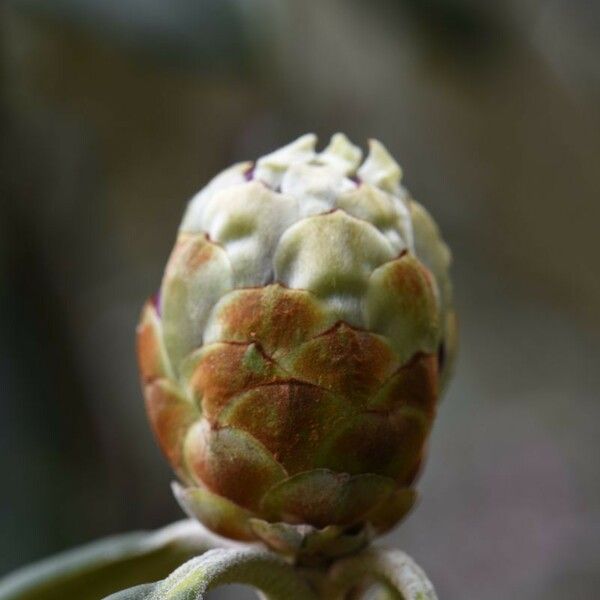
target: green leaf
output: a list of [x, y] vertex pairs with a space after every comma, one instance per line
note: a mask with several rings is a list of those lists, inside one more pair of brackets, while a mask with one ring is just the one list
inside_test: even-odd
[[195, 521], [186, 519], [154, 532], [136, 532], [110, 537], [60, 554], [19, 570], [0, 580], [0, 600], [98, 600], [115, 591], [145, 582], [161, 579], [188, 559], [218, 545], [220, 540], [208, 532]]

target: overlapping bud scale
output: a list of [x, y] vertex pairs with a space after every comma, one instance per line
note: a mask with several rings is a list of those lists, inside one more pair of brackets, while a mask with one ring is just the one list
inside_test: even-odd
[[397, 523], [414, 503], [413, 483], [420, 467], [440, 391], [440, 379], [449, 373], [456, 338], [449, 275], [450, 254], [430, 216], [400, 185], [401, 170], [380, 143], [372, 141], [367, 159], [360, 165], [361, 151], [338, 133], [322, 153], [315, 152], [316, 136], [307, 135], [254, 163], [237, 164], [220, 174], [190, 201], [157, 298], [147, 303], [138, 330], [139, 361], [149, 417], [160, 446], [183, 482], [175, 491], [184, 508], [217, 533], [241, 540], [261, 540], [276, 550], [292, 555], [333, 556], [352, 551]]

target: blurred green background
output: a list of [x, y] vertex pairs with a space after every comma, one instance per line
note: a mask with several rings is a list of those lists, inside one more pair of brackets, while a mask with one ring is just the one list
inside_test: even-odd
[[454, 253], [455, 290], [463, 329], [457, 377], [442, 405], [432, 439], [430, 459], [420, 485], [422, 500], [415, 513], [386, 540], [407, 550], [428, 571], [443, 600], [595, 599], [600, 588], [600, 496], [598, 426], [600, 419], [600, 243], [600, 4], [586, 0], [509, 0], [502, 2], [451, 0], [8, 0], [0, 5], [0, 423], [0, 573], [97, 536], [138, 528], [153, 528], [182, 516], [169, 492], [170, 473], [147, 428], [134, 358], [134, 329], [142, 301], [156, 289], [186, 201], [210, 176], [236, 160], [256, 157], [309, 130], [320, 134], [323, 144], [334, 131], [343, 131], [364, 147], [367, 137], [379, 137], [402, 163], [407, 188], [435, 214]]

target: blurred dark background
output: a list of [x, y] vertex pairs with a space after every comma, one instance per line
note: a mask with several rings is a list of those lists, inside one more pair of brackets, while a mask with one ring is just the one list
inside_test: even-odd
[[600, 346], [600, 4], [586, 0], [508, 0], [500, 3], [463, 0], [153, 0], [7, 0], [0, 5], [0, 475], [0, 573], [97, 536], [138, 528], [153, 528], [181, 517], [168, 486], [171, 476], [147, 428], [134, 357], [134, 329], [142, 301], [156, 289], [186, 201], [209, 177], [236, 160], [256, 157], [306, 131], [316, 131], [323, 140], [339, 129], [364, 146], [368, 136], [381, 139], [402, 164], [408, 189], [435, 214], [454, 252], [455, 289], [462, 325], [462, 348], [456, 379], [441, 407], [421, 488], [421, 506], [387, 539], [412, 554], [426, 568], [443, 600], [592, 599], [600, 590], [599, 370]]

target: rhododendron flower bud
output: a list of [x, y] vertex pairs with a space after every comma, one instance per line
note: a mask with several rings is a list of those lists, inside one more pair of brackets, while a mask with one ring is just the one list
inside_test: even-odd
[[353, 551], [395, 525], [410, 510], [415, 498], [414, 488], [442, 386], [451, 369], [456, 337], [449, 270], [450, 254], [430, 214], [400, 186], [401, 169], [381, 144], [372, 139], [367, 157], [342, 134], [335, 134], [324, 151], [316, 152], [316, 137], [309, 134], [254, 162], [236, 164], [218, 175], [189, 202], [157, 297], [145, 305], [138, 332], [139, 361], [149, 418], [159, 443], [181, 480], [175, 492], [184, 509], [216, 533], [240, 540], [260, 540], [277, 551], [302, 558], [331, 557]]

